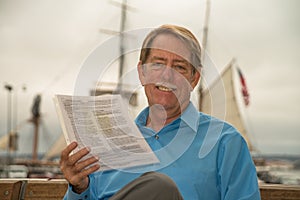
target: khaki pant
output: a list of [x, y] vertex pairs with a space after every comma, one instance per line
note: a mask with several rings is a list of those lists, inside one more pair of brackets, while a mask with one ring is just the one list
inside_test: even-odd
[[176, 185], [171, 178], [163, 174], [155, 172], [148, 172], [143, 174], [138, 178], [129, 183], [113, 196], [109, 200], [183, 200], [183, 199]]

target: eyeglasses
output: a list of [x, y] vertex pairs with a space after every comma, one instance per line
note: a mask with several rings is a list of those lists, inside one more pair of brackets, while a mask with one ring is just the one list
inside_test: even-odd
[[[189, 66], [191, 65], [185, 64], [174, 64], [176, 65], [172, 65], [171, 68], [172, 69], [177, 72], [183, 75], [187, 74], [193, 69]], [[154, 63], [146, 63], [145, 66], [152, 71], [155, 71], [160, 72], [164, 71], [167, 67], [164, 63], [156, 62]]]

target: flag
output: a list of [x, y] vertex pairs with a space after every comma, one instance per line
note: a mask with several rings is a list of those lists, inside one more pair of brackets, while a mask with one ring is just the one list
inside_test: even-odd
[[240, 69], [237, 67], [238, 72], [241, 84], [241, 88], [242, 86], [241, 90], [245, 105], [248, 106], [249, 104], [249, 98], [250, 100], [249, 94], [246, 83], [245, 79]]

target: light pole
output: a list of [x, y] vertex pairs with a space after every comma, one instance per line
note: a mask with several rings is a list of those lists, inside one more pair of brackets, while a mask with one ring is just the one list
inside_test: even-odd
[[8, 91], [7, 108], [7, 132], [8, 136], [7, 153], [7, 164], [9, 165], [11, 162], [10, 148], [11, 138], [12, 124], [12, 94], [13, 86], [8, 84], [5, 84], [4, 88]]

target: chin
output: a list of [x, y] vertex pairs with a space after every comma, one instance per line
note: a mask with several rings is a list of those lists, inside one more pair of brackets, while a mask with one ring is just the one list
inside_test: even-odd
[[163, 108], [164, 106], [165, 111], [166, 110], [174, 108], [173, 109], [176, 107], [180, 107], [180, 104], [179, 106], [178, 101], [174, 102], [173, 102], [169, 100], [170, 101], [162, 101], [155, 103], [161, 105]]

